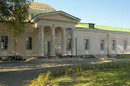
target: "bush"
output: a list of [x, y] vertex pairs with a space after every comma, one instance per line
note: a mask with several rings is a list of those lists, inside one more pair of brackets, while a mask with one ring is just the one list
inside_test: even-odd
[[51, 72], [47, 72], [46, 74], [40, 74], [37, 79], [34, 79], [31, 84], [27, 85], [30, 86], [47, 86], [45, 85], [50, 84], [50, 78]]

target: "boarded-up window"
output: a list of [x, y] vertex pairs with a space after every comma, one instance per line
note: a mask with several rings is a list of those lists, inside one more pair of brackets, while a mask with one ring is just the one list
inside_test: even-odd
[[8, 49], [8, 36], [1, 36], [1, 49], [4, 50]]
[[103, 50], [104, 50], [104, 49], [105, 45], [104, 47], [105, 43], [104, 40], [100, 40], [100, 49]]
[[85, 50], [89, 50], [89, 39], [85, 39]]
[[123, 41], [123, 50], [127, 50], [127, 41]]
[[32, 50], [32, 37], [27, 37], [26, 40], [27, 46], [27, 50]]
[[114, 40], [110, 41], [112, 42], [112, 50], [116, 50], [116, 41]]

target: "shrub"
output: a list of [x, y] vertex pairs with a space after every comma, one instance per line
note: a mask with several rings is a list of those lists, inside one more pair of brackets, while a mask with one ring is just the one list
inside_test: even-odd
[[40, 74], [37, 79], [34, 79], [31, 84], [27, 85], [30, 86], [46, 86], [48, 83], [49, 85], [51, 72], [47, 72], [46, 74]]

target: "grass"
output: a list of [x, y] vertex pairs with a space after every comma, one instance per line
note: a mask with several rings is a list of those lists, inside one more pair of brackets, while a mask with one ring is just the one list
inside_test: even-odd
[[130, 59], [130, 55], [120, 55], [122, 56], [116, 56], [112, 58], [119, 59]]
[[[60, 67], [60, 68], [56, 70], [51, 72], [51, 75], [46, 78], [50, 81], [49, 83], [53, 86], [130, 86], [130, 63], [128, 62], [110, 62], [108, 63], [92, 64], [86, 63], [88, 64], [79, 65], [75, 65], [73, 68], [72, 66], [65, 68]], [[41, 85], [44, 81], [42, 78], [40, 81], [40, 83]], [[39, 80], [37, 79], [39, 78], [35, 79], [35, 80]], [[35, 86], [33, 85], [32, 85], [30, 86]], [[46, 82], [45, 84], [47, 84]], [[44, 86], [43, 84], [42, 86]]]
[[97, 58], [100, 60], [104, 60], [115, 59], [130, 59], [130, 55], [120, 55], [118, 56], [109, 57], [107, 56]]
[[[121, 68], [121, 64], [124, 65], [124, 63], [110, 63], [109, 65], [108, 63], [108, 67], [106, 64], [102, 64], [104, 65], [104, 69], [103, 67], [102, 69], [101, 63], [99, 66], [101, 66], [101, 67], [99, 67], [96, 65], [95, 64], [94, 69], [92, 68], [90, 68], [86, 70], [85, 68], [85, 71], [82, 66], [82, 69], [84, 70], [79, 70], [74, 72], [75, 71], [68, 73], [70, 74], [67, 74], [56, 77], [53, 78], [52, 81], [53, 86], [130, 86], [130, 65], [129, 63], [125, 63], [125, 65], [128, 64], [126, 68], [126, 66], [122, 66]], [[111, 64], [114, 64], [113, 67]], [[109, 66], [111, 65], [111, 67]], [[98, 68], [96, 68], [97, 66]]]
[[88, 70], [80, 72], [75, 73], [68, 75], [61, 76], [53, 79], [52, 82], [54, 86], [130, 86], [130, 69], [126, 68], [117, 69], [111, 68], [110, 69], [96, 70]]

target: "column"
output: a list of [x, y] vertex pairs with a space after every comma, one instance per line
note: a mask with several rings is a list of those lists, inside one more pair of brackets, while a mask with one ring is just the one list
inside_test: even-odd
[[66, 56], [66, 46], [67, 48], [66, 44], [67, 45], [66, 41], [67, 43], [66, 38], [66, 28], [62, 28], [62, 34], [61, 32], [62, 38], [62, 42], [61, 47], [62, 51], [60, 52], [62, 52], [62, 56]]
[[39, 56], [44, 56], [44, 27], [42, 26], [40, 27], [39, 28]]
[[53, 27], [55, 26], [51, 27], [51, 45], [50, 56], [55, 56], [55, 27]]
[[75, 56], [76, 54], [76, 50], [75, 41], [75, 37], [74, 28], [72, 28], [71, 31], [71, 55]]

